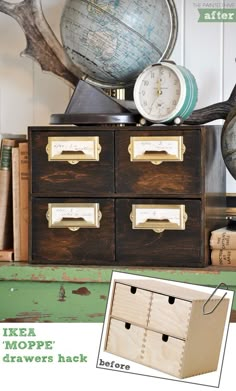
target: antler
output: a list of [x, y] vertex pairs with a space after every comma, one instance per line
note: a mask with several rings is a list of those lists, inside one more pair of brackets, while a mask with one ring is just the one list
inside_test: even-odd
[[67, 81], [72, 87], [76, 86], [79, 79], [83, 77], [83, 75], [79, 68], [74, 65], [69, 59], [47, 22], [42, 11], [41, 0], [24, 0], [19, 3], [8, 3], [10, 2], [0, 0], [0, 11], [14, 18], [19, 24], [25, 33], [27, 45], [25, 49], [21, 54], [21, 55], [30, 57], [38, 62], [43, 70], [51, 72]]
[[198, 110], [193, 111], [193, 112], [189, 118], [183, 123], [193, 125], [199, 124], [202, 124], [213, 121], [219, 119], [226, 119], [227, 116], [231, 110], [235, 107], [236, 107], [236, 83], [232, 91], [228, 100], [226, 101], [214, 104]]

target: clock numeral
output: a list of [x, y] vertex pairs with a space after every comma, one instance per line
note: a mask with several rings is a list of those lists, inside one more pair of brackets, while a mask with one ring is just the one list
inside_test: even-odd
[[141, 92], [142, 96], [145, 96], [146, 92], [147, 91], [143, 90]]
[[155, 73], [153, 72], [151, 72], [151, 78], [153, 79], [155, 77]]
[[148, 80], [144, 80], [143, 84], [145, 85], [143, 86], [148, 86], [149, 85], [149, 81]]
[[145, 100], [144, 102], [143, 100], [143, 105], [146, 106], [147, 106], [147, 100]]
[[174, 99], [172, 102], [173, 105], [176, 105], [177, 103], [176, 99], [175, 101]]

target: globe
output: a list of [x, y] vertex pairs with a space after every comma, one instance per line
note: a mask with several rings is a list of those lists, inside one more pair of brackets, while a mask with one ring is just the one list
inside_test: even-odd
[[80, 68], [90, 83], [103, 87], [118, 87], [131, 85], [146, 66], [169, 57], [175, 44], [177, 33], [177, 15], [173, 0], [67, 0], [62, 14], [60, 27], [63, 46], [71, 61]]

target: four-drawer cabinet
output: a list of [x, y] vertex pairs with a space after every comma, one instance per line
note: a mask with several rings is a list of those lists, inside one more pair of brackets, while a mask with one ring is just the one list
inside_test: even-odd
[[150, 279], [142, 279], [132, 280], [118, 280], [114, 282], [110, 306], [107, 310], [108, 316], [105, 333], [106, 333], [104, 350], [113, 354], [164, 372], [179, 378], [184, 378], [217, 370], [223, 335], [229, 303], [229, 299], [216, 295], [210, 297], [210, 294], [191, 287], [184, 287], [176, 284]]
[[28, 127], [29, 147], [30, 183], [29, 203], [30, 207], [29, 248], [30, 262], [48, 264], [104, 265], [203, 267], [209, 264], [209, 232], [225, 224], [225, 168], [220, 150], [221, 127], [215, 126], [148, 126], [144, 127], [124, 126], [107, 126], [68, 126]]

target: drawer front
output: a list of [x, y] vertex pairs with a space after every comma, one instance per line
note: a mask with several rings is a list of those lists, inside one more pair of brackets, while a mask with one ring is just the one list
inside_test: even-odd
[[142, 356], [142, 363], [146, 365], [164, 372], [177, 377], [181, 377], [181, 371], [182, 357], [185, 345], [185, 342], [179, 339], [170, 336], [147, 330], [146, 342], [144, 352]]
[[32, 216], [30, 229], [31, 261], [33, 263], [78, 264], [114, 264], [114, 203], [112, 200], [99, 199], [78, 199], [60, 198], [56, 199], [46, 198], [32, 198]]
[[143, 340], [145, 333], [145, 329], [122, 321], [111, 318], [109, 327], [108, 332], [106, 346], [105, 350], [109, 352], [128, 359], [139, 363], [141, 359]]
[[31, 150], [30, 157], [32, 169], [32, 193], [48, 194], [53, 196], [57, 193], [70, 195], [93, 194], [97, 192], [102, 193], [110, 193], [114, 192], [114, 141], [113, 132], [103, 132], [101, 131], [97, 134], [91, 131], [75, 131], [73, 132], [61, 131], [47, 132], [33, 132], [30, 138], [31, 142]]
[[[146, 199], [119, 199], [116, 203], [116, 233], [117, 237], [116, 252], [116, 259], [121, 264], [139, 265], [146, 266], [153, 266], [200, 267], [204, 265], [204, 259], [203, 250], [205, 241], [202, 224], [204, 224], [201, 218], [201, 201], [196, 200]], [[142, 220], [143, 214], [142, 210], [136, 220], [132, 214], [134, 208], [134, 204], [136, 209], [142, 209], [144, 205], [150, 208], [151, 212], [148, 210], [149, 221]], [[159, 218], [165, 229], [159, 233], [154, 230], [158, 224], [156, 222]], [[155, 221], [152, 223], [152, 210], [156, 205], [159, 209], [160, 204], [160, 215], [154, 210]], [[185, 222], [181, 222], [182, 218], [177, 218], [185, 213]], [[172, 211], [174, 214], [174, 220], [177, 216], [176, 224], [172, 222]], [[162, 215], [162, 208], [164, 208], [164, 215]], [[179, 215], [177, 213], [180, 205]]]
[[[200, 194], [202, 186], [201, 179], [201, 133], [197, 130], [179, 131], [160, 131], [140, 131], [126, 131], [121, 134], [116, 133], [116, 158], [117, 162], [116, 179], [116, 189], [118, 192], [162, 195], [167, 194]], [[185, 151], [181, 152], [182, 144]], [[160, 160], [154, 160], [160, 158]], [[160, 164], [155, 164], [161, 162]]]
[[115, 288], [112, 306], [112, 316], [122, 319], [127, 322], [135, 323], [142, 326], [146, 327], [148, 323], [148, 319], [151, 301], [151, 297], [152, 293], [148, 291], [141, 289], [136, 288], [133, 286], [124, 285], [116, 282]]
[[160, 294], [153, 293], [151, 309], [150, 310], [150, 315], [148, 325], [148, 327], [159, 332], [179, 338], [186, 339], [187, 337], [189, 322], [190, 314], [192, 306], [192, 303], [184, 300], [178, 299], [174, 297]]

